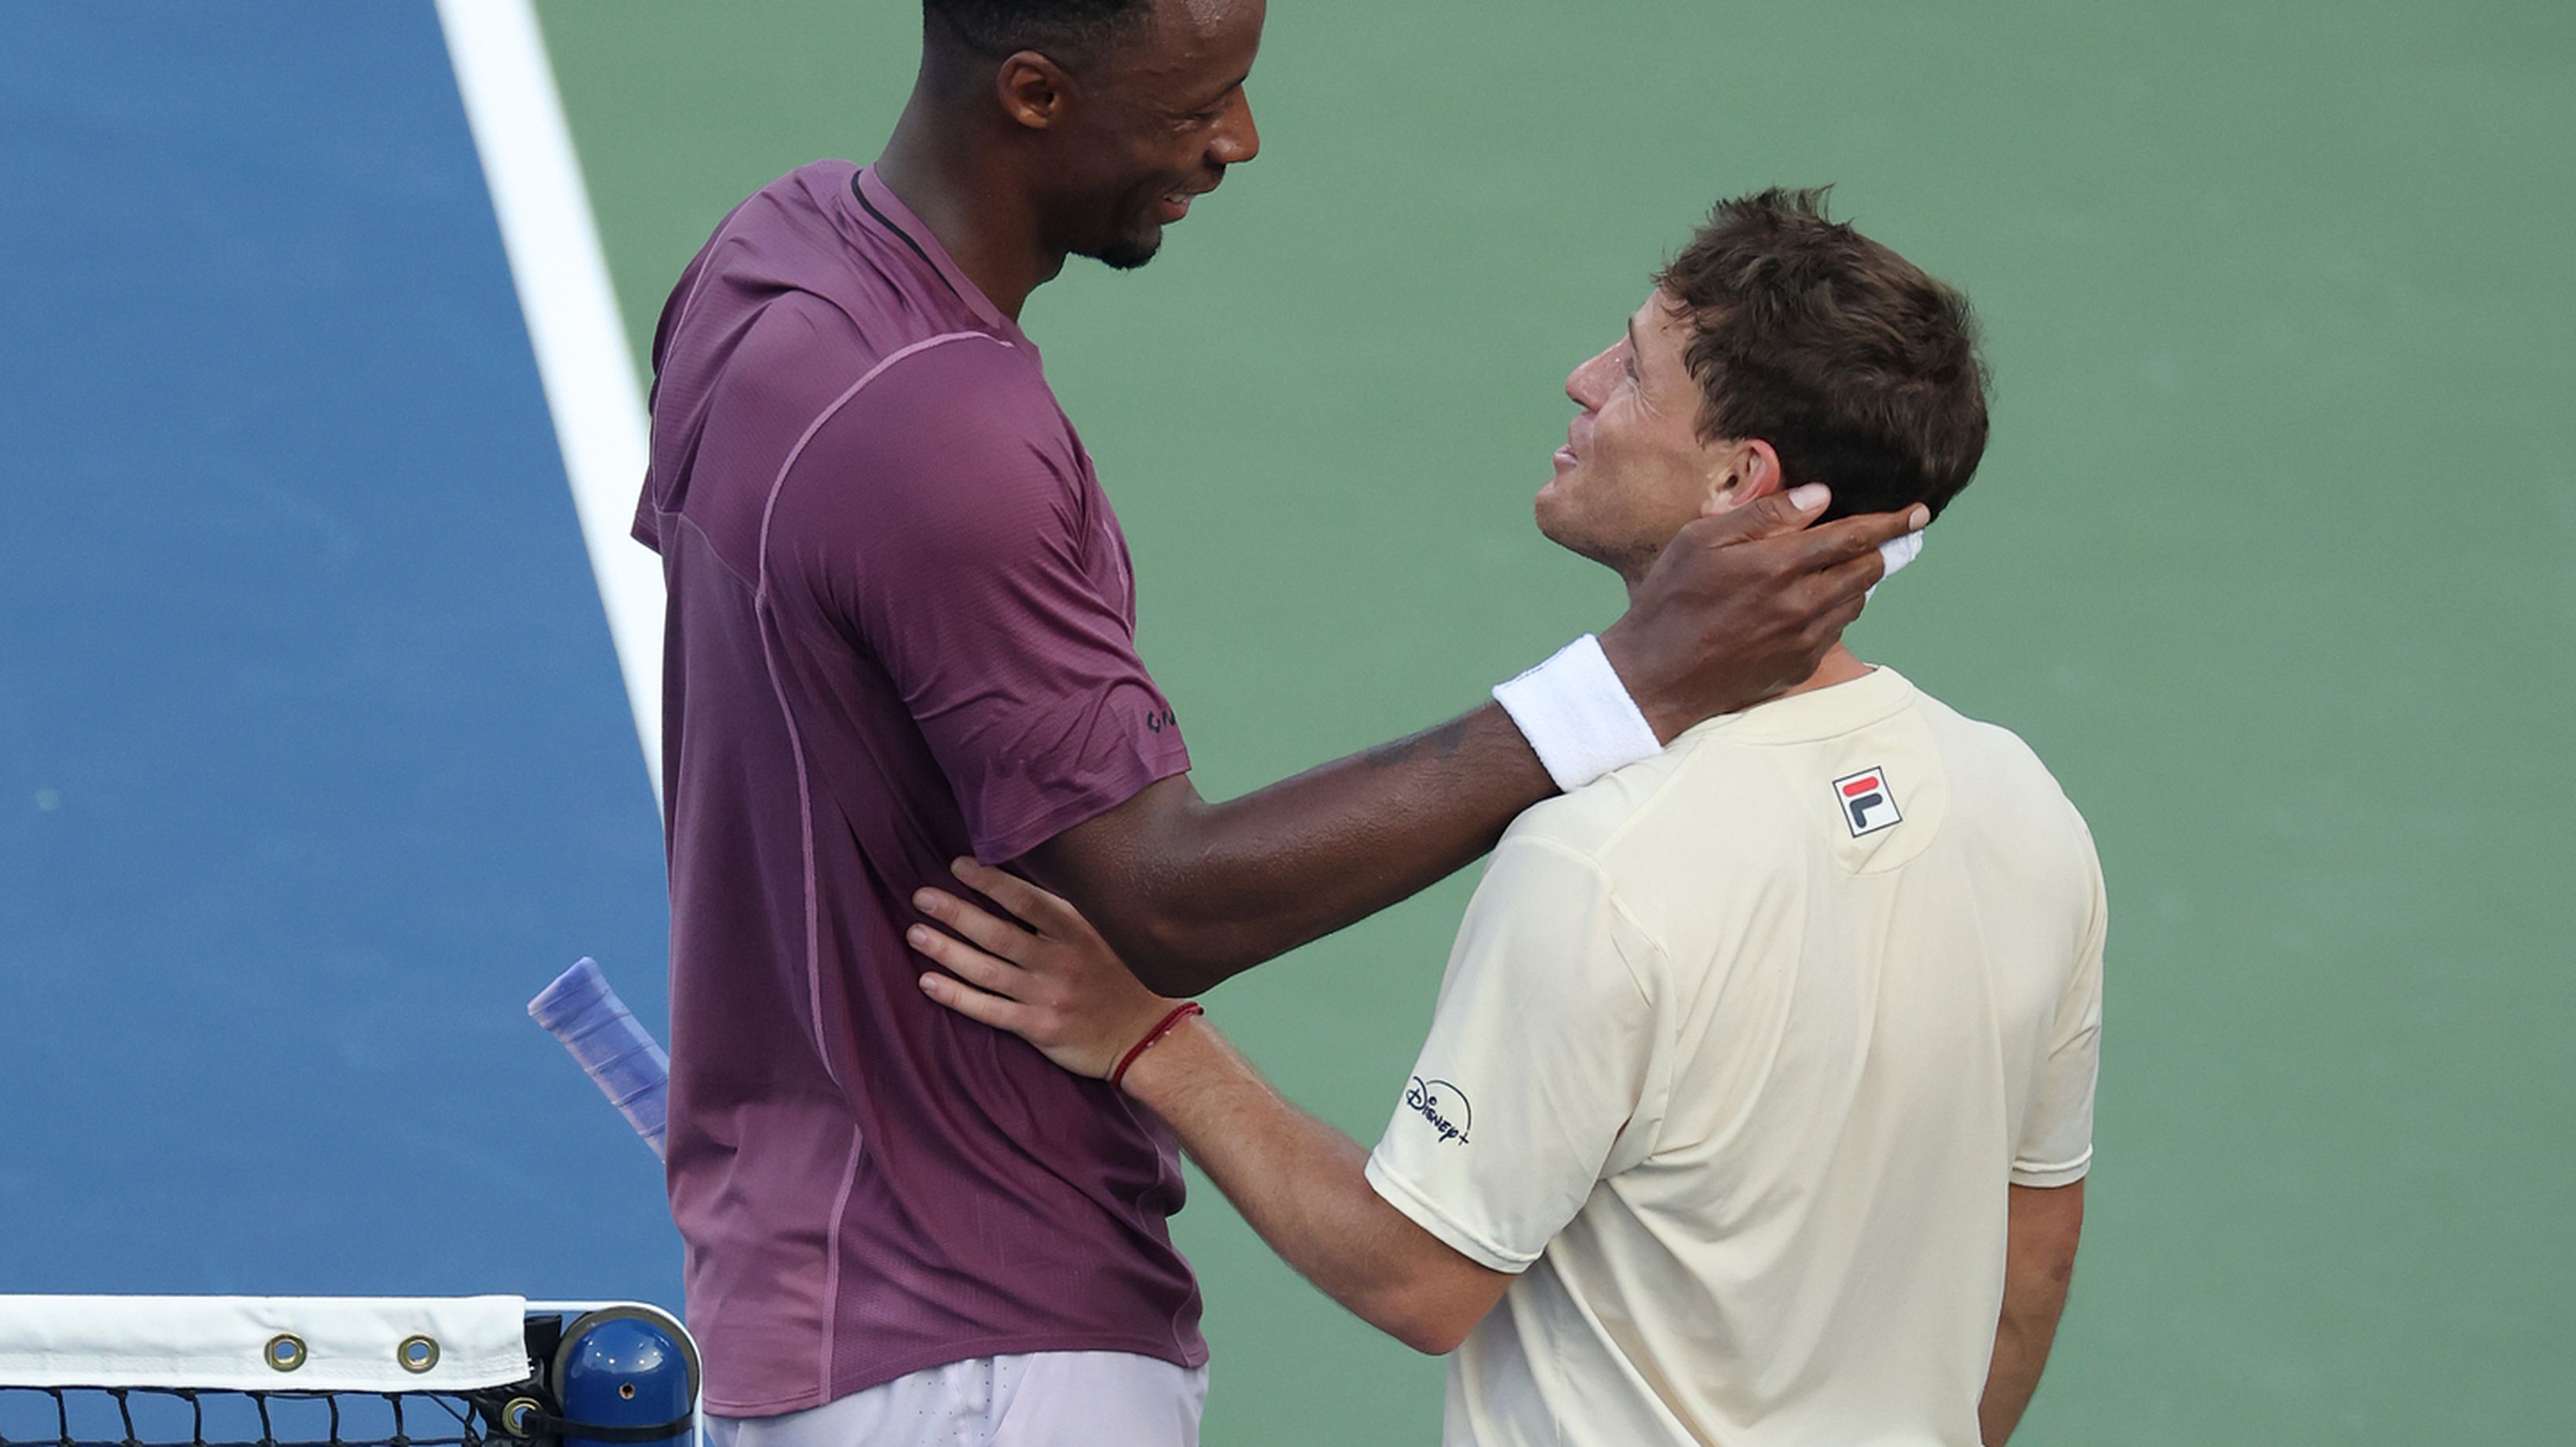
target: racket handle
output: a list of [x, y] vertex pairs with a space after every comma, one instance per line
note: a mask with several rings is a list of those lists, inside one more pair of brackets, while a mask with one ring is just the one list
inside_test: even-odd
[[528, 1004], [528, 1014], [562, 1043], [659, 1158], [665, 1150], [666, 1102], [669, 1075], [667, 1054], [634, 1018], [591, 958], [583, 956]]

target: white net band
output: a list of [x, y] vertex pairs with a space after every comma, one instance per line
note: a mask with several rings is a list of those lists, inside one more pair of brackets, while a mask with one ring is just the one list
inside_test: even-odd
[[396, 1298], [0, 1296], [0, 1387], [188, 1388], [253, 1392], [455, 1393], [507, 1385], [529, 1375], [522, 1297]]

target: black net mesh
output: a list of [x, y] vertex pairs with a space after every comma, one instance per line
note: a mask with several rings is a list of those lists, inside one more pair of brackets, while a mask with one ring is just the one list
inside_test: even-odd
[[461, 1394], [251, 1391], [166, 1388], [0, 1387], [0, 1447], [486, 1447], [523, 1447], [527, 1440], [504, 1431], [505, 1405], [530, 1391], [532, 1385]]

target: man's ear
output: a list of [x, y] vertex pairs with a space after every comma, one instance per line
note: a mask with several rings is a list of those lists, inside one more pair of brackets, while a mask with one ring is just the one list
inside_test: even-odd
[[1712, 472], [1710, 491], [1702, 507], [1702, 516], [1714, 516], [1786, 490], [1782, 466], [1775, 449], [1766, 440], [1750, 439], [1729, 443]]
[[1065, 113], [1072, 89], [1071, 79], [1061, 67], [1038, 51], [1022, 50], [1004, 59], [996, 75], [996, 95], [1005, 115], [1016, 124], [1032, 130], [1044, 130], [1058, 123]]

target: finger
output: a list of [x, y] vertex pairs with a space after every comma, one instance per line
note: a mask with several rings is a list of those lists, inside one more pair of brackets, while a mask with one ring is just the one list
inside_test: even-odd
[[1087, 923], [1069, 902], [1010, 873], [964, 857], [952, 861], [952, 872], [963, 883], [983, 894], [1044, 935], [1062, 939], [1072, 926]]
[[1796, 541], [1810, 567], [1830, 566], [1843, 560], [1875, 553], [1882, 544], [1911, 532], [1917, 531], [1930, 520], [1928, 508], [1919, 504], [1893, 512], [1856, 515], [1811, 528]]
[[1784, 620], [1796, 636], [1809, 642], [1819, 658], [1834, 640], [1836, 627], [1857, 617], [1870, 589], [1883, 574], [1883, 563], [1873, 555], [1864, 555], [1821, 573], [1809, 574], [1780, 594], [1790, 612]]
[[1886, 561], [1877, 548], [1872, 547], [1811, 573], [1808, 579], [1814, 588], [1812, 606], [1820, 609], [1844, 601], [1863, 597], [1869, 589], [1875, 587], [1886, 576]]
[[960, 940], [924, 925], [914, 925], [907, 933], [907, 941], [917, 951], [958, 976], [997, 993], [1018, 998], [1025, 986], [1028, 972]]
[[1036, 935], [973, 904], [937, 889], [924, 887], [913, 896], [915, 906], [956, 933], [993, 954], [1020, 963], [1027, 963], [1030, 950], [1039, 941]]
[[1863, 612], [1866, 602], [1866, 589], [1844, 596], [1823, 610], [1811, 623], [1808, 636], [1811, 648], [1819, 660]]
[[1021, 1035], [1029, 1022], [1029, 1008], [974, 988], [950, 977], [933, 973], [926, 973], [919, 977], [920, 989], [933, 1000], [953, 1011], [984, 1024]]
[[1692, 526], [1707, 533], [1707, 541], [1718, 544], [1785, 535], [1805, 527], [1824, 511], [1830, 502], [1830, 490], [1821, 483], [1807, 483], [1783, 493], [1773, 493], [1722, 514], [1706, 515]]

